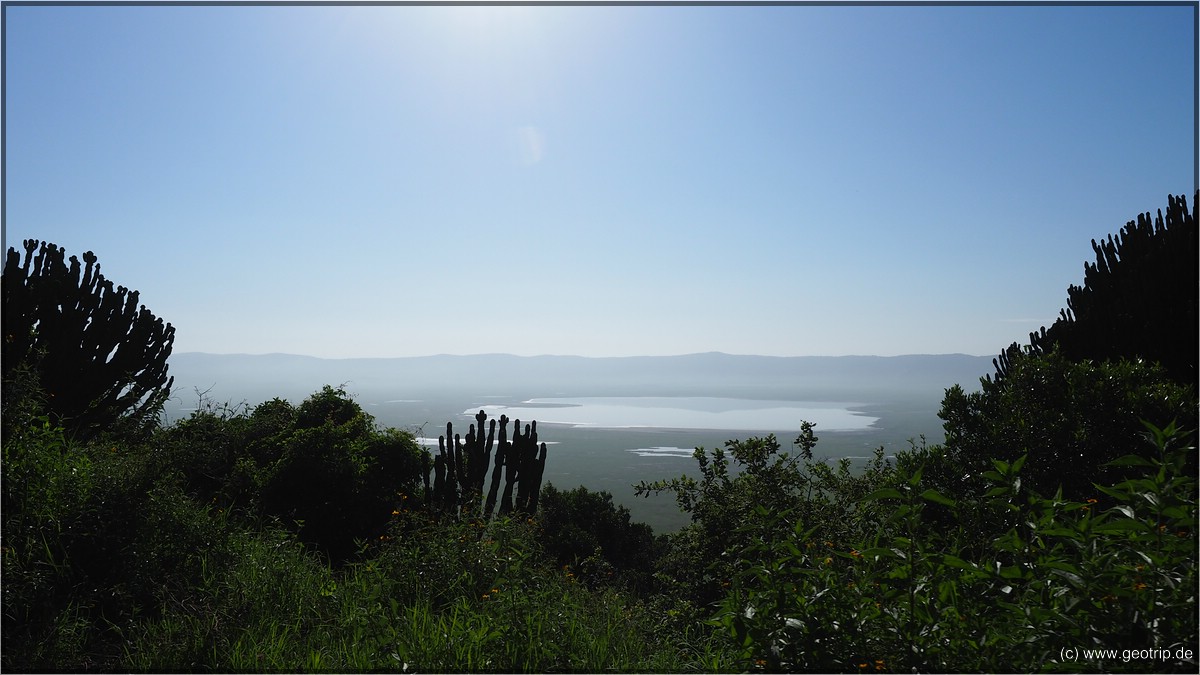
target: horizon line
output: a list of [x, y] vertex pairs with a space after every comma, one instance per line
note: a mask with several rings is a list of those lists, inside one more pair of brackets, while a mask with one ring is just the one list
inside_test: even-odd
[[677, 358], [700, 356], [720, 356], [781, 359], [808, 358], [898, 358], [921, 356], [964, 356], [974, 358], [995, 358], [993, 354], [982, 355], [963, 352], [946, 352], [936, 353], [930, 352], [887, 355], [869, 354], [850, 354], [832, 355], [826, 354], [788, 355], [730, 353], [717, 350], [671, 354], [645, 354], [592, 356], [576, 354], [544, 354], [525, 355], [506, 352], [486, 352], [459, 354], [444, 353], [398, 356], [371, 356], [327, 357], [287, 352], [266, 352], [262, 353], [187, 351], [174, 353], [171, 355], [190, 355], [260, 357], [283, 356], [329, 361], [372, 360], [383, 360], [451, 358], [503, 357], [524, 359], [547, 358], [610, 359]]

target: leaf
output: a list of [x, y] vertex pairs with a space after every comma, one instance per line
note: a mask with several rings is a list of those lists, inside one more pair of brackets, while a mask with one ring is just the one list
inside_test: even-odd
[[885, 557], [896, 558], [900, 557], [892, 549], [880, 547], [874, 547], [861, 551], [861, 555], [865, 558], [872, 558]]
[[934, 489], [930, 488], [921, 493], [920, 495], [923, 499], [950, 507], [955, 507], [957, 503], [953, 500], [944, 496]]
[[1024, 577], [1024, 571], [1018, 566], [1003, 566], [998, 571], [999, 576], [1006, 579], [1019, 579]]
[[1112, 497], [1123, 500], [1128, 498], [1129, 496], [1127, 492], [1103, 486], [1095, 486], [1103, 493]]
[[966, 561], [952, 554], [944, 554], [942, 557], [942, 562], [949, 566], [972, 571], [978, 571], [978, 568], [976, 564]]
[[1051, 573], [1062, 577], [1067, 580], [1070, 584], [1076, 588], [1083, 588], [1085, 585], [1082, 579], [1079, 575], [1060, 569], [1051, 569]]
[[903, 500], [903, 495], [896, 488], [882, 488], [871, 493], [864, 497], [862, 501], [875, 501], [883, 499], [894, 499]]
[[1103, 464], [1103, 466], [1111, 467], [1124, 466], [1132, 466], [1153, 467], [1155, 464], [1142, 457], [1136, 455], [1130, 454]]
[[1078, 531], [1062, 527], [1050, 527], [1046, 528], [1038, 529], [1038, 533], [1043, 536], [1053, 536], [1064, 537], [1077, 540], [1082, 538], [1082, 534]]
[[1121, 505], [1117, 505], [1112, 507], [1108, 510], [1110, 512], [1115, 511], [1123, 515], [1127, 518], [1131, 519], [1135, 519], [1135, 515], [1133, 510], [1129, 506]]
[[1078, 569], [1069, 563], [1058, 561], [1050, 561], [1042, 564], [1043, 567], [1050, 568], [1051, 573], [1061, 576], [1077, 588], [1083, 588], [1085, 584]]
[[1024, 464], [1029, 454], [1024, 454], [1014, 462], [1011, 466], [1011, 473], [1016, 473], [1020, 471]]
[[1169, 506], [1162, 510], [1161, 514], [1163, 517], [1178, 520], [1188, 519], [1190, 515], [1185, 507], [1176, 505], [1177, 506]]
[[1146, 532], [1150, 532], [1150, 527], [1146, 524], [1140, 521], [1133, 519], [1119, 519], [1095, 525], [1093, 530], [1102, 533], [1109, 533], [1135, 531]]

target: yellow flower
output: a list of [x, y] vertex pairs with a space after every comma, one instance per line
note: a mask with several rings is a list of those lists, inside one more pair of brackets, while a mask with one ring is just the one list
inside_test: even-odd
[[395, 509], [394, 509], [391, 514], [393, 516], [398, 516], [400, 513], [400, 511]]
[[1147, 588], [1147, 584], [1146, 584], [1142, 582], [1138, 582], [1133, 585], [1133, 590], [1138, 591], [1142, 590], [1146, 588]]
[[824, 560], [824, 564], [829, 565], [831, 564], [833, 560], [832, 557], [826, 557]]
[[861, 553], [855, 549], [850, 550], [850, 555], [856, 558], [857, 558], [861, 557]]

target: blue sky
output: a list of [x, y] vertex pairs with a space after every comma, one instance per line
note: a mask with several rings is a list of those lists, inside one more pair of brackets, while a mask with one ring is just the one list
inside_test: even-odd
[[506, 352], [515, 354], [652, 355], [709, 351], [777, 355], [952, 353], [993, 354], [1055, 318], [1092, 254], [1090, 242], [1196, 188], [1195, 7], [1014, 6], [514, 7], [9, 6], [5, 8], [6, 247], [34, 237], [98, 255], [107, 278], [140, 291], [143, 303], [177, 328], [175, 351], [306, 354], [334, 358]]

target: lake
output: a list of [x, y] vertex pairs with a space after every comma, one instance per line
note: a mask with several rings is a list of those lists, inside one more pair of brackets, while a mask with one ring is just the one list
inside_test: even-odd
[[[538, 420], [540, 424], [568, 425], [573, 427], [690, 429], [701, 430], [787, 431], [799, 429], [800, 420], [812, 421], [824, 429], [835, 431], [864, 430], [879, 420], [854, 409], [852, 403], [781, 401], [710, 397], [576, 397], [572, 398], [537, 398], [513, 405], [485, 405], [480, 408], [493, 418], [505, 414], [511, 419]], [[475, 409], [468, 409], [460, 414], [472, 416]]]

